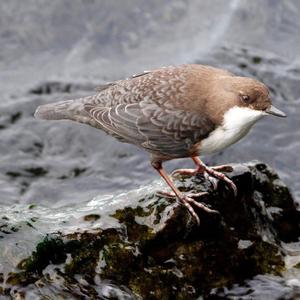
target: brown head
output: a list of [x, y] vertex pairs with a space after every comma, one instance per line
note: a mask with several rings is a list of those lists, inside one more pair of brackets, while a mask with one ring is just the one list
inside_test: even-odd
[[225, 94], [228, 93], [228, 100], [231, 106], [246, 107], [251, 109], [280, 117], [286, 117], [286, 114], [281, 111], [273, 106], [270, 97], [269, 90], [267, 86], [257, 80], [251, 78], [245, 77], [232, 76], [227, 78], [224, 84]]
[[272, 105], [270, 97], [269, 90], [266, 85], [257, 80], [247, 77], [241, 77], [220, 69], [198, 65], [193, 65], [189, 67], [189, 74], [187, 90], [191, 100], [184, 103], [186, 110], [199, 111], [199, 115], [204, 112], [208, 114], [211, 120], [216, 124], [221, 124], [223, 121], [225, 113], [233, 107], [243, 109], [241, 108], [249, 109], [249, 113], [254, 112], [260, 113], [261, 116], [270, 114], [281, 117], [285, 117], [286, 115]]

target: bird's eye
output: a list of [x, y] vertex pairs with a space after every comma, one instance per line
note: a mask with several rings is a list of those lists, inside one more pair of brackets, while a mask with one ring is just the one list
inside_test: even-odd
[[247, 95], [242, 95], [240, 96], [242, 101], [246, 103], [249, 103], [250, 101], [250, 97]]

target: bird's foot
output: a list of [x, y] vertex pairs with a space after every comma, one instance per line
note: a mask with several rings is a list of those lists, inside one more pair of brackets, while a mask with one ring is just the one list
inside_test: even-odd
[[185, 175], [194, 176], [198, 174], [203, 174], [205, 178], [205, 179], [209, 181], [213, 187], [214, 190], [218, 189], [217, 188], [217, 183], [216, 178], [215, 178], [211, 176], [207, 173], [205, 172], [205, 168], [203, 168], [202, 166], [195, 169], [180, 169], [174, 170], [171, 174], [171, 176]]
[[237, 188], [233, 181], [227, 177], [227, 176], [220, 172], [232, 172], [233, 170], [234, 169], [230, 166], [223, 165], [221, 166], [209, 167], [205, 166], [205, 170], [204, 172], [208, 174], [209, 177], [213, 177], [224, 181], [232, 190], [234, 194], [234, 196], [237, 196]]
[[223, 165], [211, 167], [207, 167], [207, 166], [203, 164], [198, 167], [199, 168], [193, 169], [180, 169], [173, 171], [171, 175], [173, 176], [180, 175], [187, 175], [194, 176], [197, 174], [203, 174], [206, 180], [208, 180], [212, 185], [214, 190], [218, 189], [217, 188], [217, 183], [216, 179], [219, 179], [225, 181], [227, 185], [231, 188], [235, 196], [237, 195], [237, 188], [233, 181], [231, 180], [225, 175], [221, 172], [228, 173], [229, 173], [233, 171], [232, 167], [228, 165]]
[[215, 214], [219, 212], [215, 210], [213, 210], [209, 208], [203, 204], [199, 202], [198, 202], [192, 198], [191, 198], [186, 195], [181, 195], [183, 196], [179, 197], [180, 203], [184, 205], [188, 210], [189, 212], [196, 222], [199, 227], [200, 223], [200, 219], [193, 207], [194, 206], [206, 212], [211, 214], [211, 213]]
[[[203, 204], [196, 201], [193, 198], [183, 194], [182, 192], [177, 189], [172, 180], [165, 171], [162, 167], [162, 165], [160, 161], [156, 162], [158, 161], [153, 160], [152, 162], [152, 166], [156, 169], [166, 182], [175, 194], [179, 200], [181, 204], [182, 204], [186, 207], [197, 223], [198, 225], [200, 224], [200, 220], [197, 214], [192, 206], [194, 205], [195, 206], [199, 209], [201, 209], [208, 213], [218, 213], [218, 212], [207, 207]], [[208, 193], [204, 192], [199, 192], [201, 193], [193, 194], [194, 197], [198, 197], [202, 196]], [[173, 193], [161, 192], [163, 196], [169, 196], [173, 197]], [[201, 167], [200, 165], [199, 168]]]
[[210, 209], [210, 208], [192, 198], [198, 198], [208, 194], [207, 192], [189, 193], [178, 197], [172, 192], [160, 191], [156, 193], [158, 196], [162, 196], [167, 198], [171, 198], [173, 199], [178, 198], [181, 204], [185, 206], [198, 225], [200, 225], [200, 219], [193, 207], [193, 206], [198, 208], [206, 212], [207, 213], [218, 213], [218, 211]]

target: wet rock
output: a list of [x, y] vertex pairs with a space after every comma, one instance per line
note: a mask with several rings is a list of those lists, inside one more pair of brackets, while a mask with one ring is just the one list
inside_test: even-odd
[[[46, 236], [37, 246], [33, 254], [18, 264], [19, 271], [10, 273], [6, 279], [6, 288], [0, 293], [7, 295], [24, 292], [24, 288], [36, 289], [44, 296], [53, 288], [57, 296], [89, 297], [91, 299], [99, 299], [105, 294], [101, 287], [101, 282], [109, 282], [123, 288], [124, 299], [197, 299], [201, 294], [205, 298], [214, 297], [210, 292], [235, 284], [239, 284], [259, 274], [269, 274], [280, 275], [285, 269], [284, 259], [285, 255], [280, 243], [297, 241], [300, 235], [300, 214], [288, 189], [271, 168], [261, 162], [252, 162], [247, 164], [233, 165], [233, 171], [229, 175], [238, 186], [238, 196], [235, 198], [230, 190], [220, 181], [216, 192], [201, 176], [176, 178], [176, 183], [182, 191], [209, 191], [209, 196], [201, 199], [206, 205], [218, 211], [220, 214], [207, 214], [198, 210], [202, 225], [197, 226], [185, 208], [181, 206], [174, 200], [166, 199], [152, 194], [140, 199], [137, 205], [111, 211], [110, 215], [119, 221], [115, 227], [105, 228], [94, 228], [89, 231], [75, 231], [71, 233], [53, 232]], [[91, 223], [100, 218], [98, 214], [85, 216], [84, 220]], [[108, 298], [117, 297], [112, 291]]]

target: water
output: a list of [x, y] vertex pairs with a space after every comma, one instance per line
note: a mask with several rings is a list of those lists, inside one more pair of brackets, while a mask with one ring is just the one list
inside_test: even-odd
[[[90, 209], [89, 204], [94, 197], [105, 201], [114, 195], [152, 183], [158, 176], [149, 166], [148, 155], [130, 145], [121, 144], [95, 129], [69, 122], [40, 122], [33, 119], [32, 114], [39, 104], [91, 94], [97, 84], [125, 77], [143, 70], [171, 64], [190, 63], [205, 63], [225, 68], [233, 72], [258, 78], [270, 87], [275, 105], [287, 113], [289, 118], [283, 120], [269, 117], [260, 122], [243, 141], [219, 154], [204, 158], [209, 163], [239, 162], [258, 159], [268, 163], [278, 171], [284, 182], [288, 184], [298, 202], [300, 198], [299, 172], [300, 168], [300, 97], [299, 26], [300, 2], [296, 0], [278, 1], [271, 0], [255, 1], [224, 0], [202, 1], [146, 1], [128, 0], [122, 1], [64, 0], [44, 1], [30, 0], [23, 2], [13, 0], [0, 2], [0, 85], [2, 100], [0, 104], [0, 198], [1, 216], [10, 219], [4, 221], [10, 233], [2, 235], [0, 257], [1, 271], [7, 271], [13, 268], [19, 260], [29, 254], [39, 237], [50, 231], [72, 229], [86, 226], [77, 213]], [[278, 286], [286, 288], [290, 279], [274, 279], [262, 276], [254, 279], [248, 284], [257, 292], [266, 280], [276, 291]], [[169, 170], [179, 166], [190, 166], [191, 162], [185, 159], [167, 164]], [[67, 226], [62, 221], [71, 219], [72, 228]], [[246, 287], [234, 287], [233, 295]], [[30, 209], [30, 204], [36, 204], [35, 209]], [[38, 221], [31, 221], [38, 216]]]

